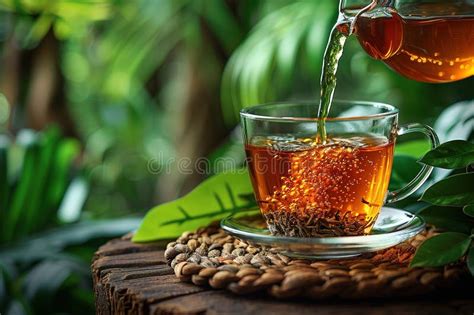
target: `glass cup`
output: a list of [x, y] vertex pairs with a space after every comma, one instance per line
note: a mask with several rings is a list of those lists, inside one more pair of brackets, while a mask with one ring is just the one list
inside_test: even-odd
[[270, 231], [274, 235], [302, 237], [317, 237], [363, 235], [369, 233], [384, 203], [391, 203], [407, 197], [422, 185], [428, 178], [433, 168], [425, 165], [411, 182], [401, 189], [389, 193], [388, 188], [393, 159], [394, 147], [397, 136], [418, 131], [427, 136], [433, 149], [439, 144], [438, 137], [430, 127], [417, 123], [398, 126], [398, 110], [393, 106], [381, 103], [334, 101], [330, 115], [324, 122], [328, 137], [325, 143], [321, 143], [318, 134], [318, 125], [321, 121], [315, 117], [318, 103], [293, 102], [268, 104], [242, 109], [241, 114], [245, 148], [251, 179], [258, 204]]

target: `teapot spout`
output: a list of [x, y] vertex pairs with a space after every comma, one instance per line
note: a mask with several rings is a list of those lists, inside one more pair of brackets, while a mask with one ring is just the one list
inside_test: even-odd
[[[399, 16], [390, 6], [394, 0], [341, 0], [340, 5], [339, 16], [336, 28], [346, 36], [353, 34], [357, 35], [361, 45], [368, 54], [374, 58], [384, 60], [389, 58], [397, 53], [401, 47], [403, 39], [403, 24]], [[382, 17], [376, 19], [373, 17]]]
[[386, 0], [340, 0], [339, 10], [339, 14], [337, 24], [338, 29], [347, 36], [351, 35], [355, 29], [355, 24], [358, 17], [364, 13], [373, 9], [378, 6], [379, 2], [386, 2]]

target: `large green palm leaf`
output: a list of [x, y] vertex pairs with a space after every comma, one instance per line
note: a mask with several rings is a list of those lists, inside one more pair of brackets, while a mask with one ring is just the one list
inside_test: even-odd
[[306, 73], [311, 72], [315, 79], [320, 72], [321, 62], [329, 31], [337, 15], [337, 1], [300, 1], [283, 7], [271, 13], [259, 22], [245, 41], [232, 56], [225, 70], [222, 85], [222, 100], [225, 119], [230, 125], [236, 122], [240, 108], [285, 97], [292, 85], [295, 78], [296, 68], [301, 67], [305, 68]]

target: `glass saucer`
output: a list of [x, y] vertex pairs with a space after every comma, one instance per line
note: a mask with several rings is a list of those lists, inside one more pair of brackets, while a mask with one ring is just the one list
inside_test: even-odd
[[370, 234], [362, 236], [349, 236], [318, 238], [310, 238], [275, 236], [271, 235], [258, 211], [247, 212], [234, 214], [226, 218], [221, 221], [221, 227], [229, 234], [253, 244], [258, 245], [278, 251], [285, 255], [293, 257], [319, 259], [343, 258], [356, 256], [365, 253], [381, 250], [398, 244], [414, 236], [424, 230], [425, 226], [424, 220], [418, 216], [403, 210], [387, 207], [383, 207], [378, 217]]

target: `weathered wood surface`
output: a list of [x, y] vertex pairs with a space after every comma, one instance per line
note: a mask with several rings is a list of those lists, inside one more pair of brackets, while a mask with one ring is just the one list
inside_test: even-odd
[[366, 315], [377, 314], [466, 314], [470, 315], [474, 314], [474, 300], [472, 291], [464, 296], [455, 298], [443, 297], [431, 297], [408, 300], [340, 301], [323, 301], [312, 303], [301, 301], [279, 301], [263, 296], [241, 297], [226, 292], [179, 282], [173, 271], [166, 263], [163, 250], [164, 244], [158, 244], [136, 245], [125, 238], [114, 240], [104, 245], [97, 251], [92, 266], [96, 303], [97, 314], [286, 314], [362, 314]]

